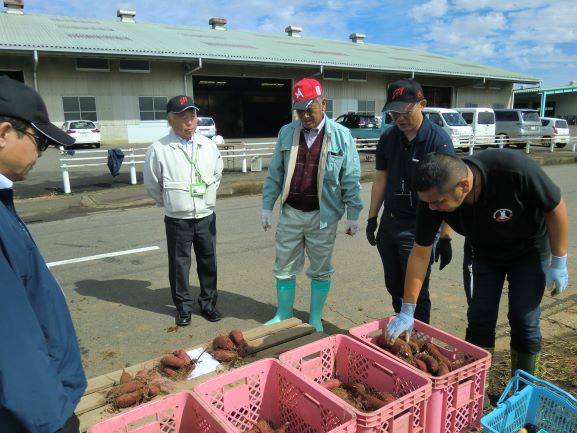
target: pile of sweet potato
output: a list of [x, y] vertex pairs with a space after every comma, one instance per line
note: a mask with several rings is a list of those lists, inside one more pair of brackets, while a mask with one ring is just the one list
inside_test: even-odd
[[357, 409], [364, 412], [372, 412], [393, 402], [396, 398], [393, 394], [384, 391], [380, 392], [373, 389], [368, 389], [364, 384], [359, 382], [350, 384], [344, 383], [336, 377], [328, 380], [321, 385], [346, 402]]
[[159, 370], [172, 380], [182, 380], [188, 377], [191, 371], [193, 371], [196, 366], [196, 359], [192, 360], [185, 350], [181, 349], [178, 349], [169, 354], [164, 355], [160, 360]]
[[461, 367], [466, 364], [466, 360], [462, 357], [455, 360], [451, 360], [442, 353], [434, 343], [430, 342], [423, 342], [415, 338], [410, 338], [408, 342], [402, 337], [397, 338], [393, 344], [389, 344], [383, 334], [375, 338], [375, 344], [391, 353], [422, 371], [437, 377], [443, 376], [456, 369]]
[[273, 426], [273, 424], [264, 419], [259, 419], [257, 423], [250, 429], [245, 431], [244, 433], [286, 433], [288, 427], [288, 423], [283, 424], [275, 429]]
[[247, 355], [249, 350], [249, 347], [243, 335], [242, 331], [236, 329], [231, 331], [228, 335], [220, 335], [215, 338], [212, 343], [212, 347], [207, 350], [218, 362], [232, 362]]
[[120, 378], [119, 383], [110, 390], [107, 395], [108, 400], [115, 409], [125, 408], [143, 403], [152, 399], [161, 393], [166, 394], [171, 392], [172, 388], [162, 376], [155, 370], [140, 370], [133, 376], [124, 370]]

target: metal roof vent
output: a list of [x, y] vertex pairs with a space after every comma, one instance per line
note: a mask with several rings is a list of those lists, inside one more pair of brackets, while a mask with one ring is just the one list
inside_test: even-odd
[[214, 17], [209, 19], [209, 24], [212, 28], [214, 30], [226, 30], [227, 19], [223, 18], [218, 18]]
[[302, 27], [292, 26], [287, 26], [285, 29], [285, 31], [288, 35], [290, 37], [301, 37]]
[[360, 44], [364, 44], [364, 40], [366, 36], [365, 34], [359, 33], [351, 33], [349, 37], [352, 41], [353, 43]]
[[571, 80], [573, 81], [569, 81], [569, 86], [575, 86], [577, 85], [577, 81]]
[[134, 18], [136, 14], [135, 10], [127, 9], [118, 9], [117, 12], [117, 17], [119, 17], [121, 22], [134, 23], [135, 23], [135, 18]]
[[7, 13], [20, 14], [24, 14], [23, 9], [24, 7], [23, 0], [5, 0], [4, 3], [4, 7], [6, 8], [5, 12]]

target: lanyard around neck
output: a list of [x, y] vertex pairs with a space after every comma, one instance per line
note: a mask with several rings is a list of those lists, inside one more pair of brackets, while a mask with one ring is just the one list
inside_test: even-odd
[[193, 144], [193, 152], [194, 158], [191, 158], [186, 151], [182, 146], [178, 146], [179, 150], [180, 149], [187, 160], [192, 166], [197, 174], [200, 176], [201, 174], [197, 166], [198, 152], [198, 143], [196, 147]]

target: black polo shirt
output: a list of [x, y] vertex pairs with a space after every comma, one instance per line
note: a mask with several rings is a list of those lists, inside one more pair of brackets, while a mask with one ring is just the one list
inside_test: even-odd
[[544, 212], [552, 211], [559, 203], [561, 199], [560, 189], [532, 159], [518, 151], [503, 149], [493, 149], [480, 152], [474, 156], [464, 158], [465, 163], [476, 166], [481, 174], [481, 179], [474, 179], [483, 183], [478, 201], [473, 205], [462, 204], [458, 209], [449, 213], [430, 210], [426, 203], [420, 203], [417, 216], [416, 243], [425, 246], [432, 245], [439, 225], [444, 220], [457, 232], [467, 237], [465, 246], [477, 258], [491, 263], [504, 264], [523, 256], [534, 254], [541, 255], [549, 250]]
[[441, 127], [432, 123], [428, 118], [424, 117], [416, 138], [409, 142], [403, 132], [395, 125], [385, 131], [381, 136], [376, 149], [376, 170], [382, 170], [387, 171], [386, 187], [384, 201], [385, 213], [393, 213], [395, 217], [404, 219], [415, 218], [418, 201], [418, 197], [413, 187], [413, 177], [416, 164], [427, 154], [433, 152], [440, 152], [450, 154], [455, 154], [451, 138]]

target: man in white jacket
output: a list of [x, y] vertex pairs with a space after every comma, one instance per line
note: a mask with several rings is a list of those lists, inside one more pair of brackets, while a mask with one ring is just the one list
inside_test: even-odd
[[146, 154], [143, 173], [145, 188], [159, 207], [164, 207], [169, 267], [169, 276], [172, 298], [177, 310], [176, 325], [183, 326], [190, 324], [194, 301], [189, 289], [189, 275], [191, 264], [191, 247], [194, 248], [197, 264], [197, 270], [200, 286], [200, 295], [198, 299], [201, 315], [212, 323], [221, 320], [221, 315], [217, 308], [216, 218], [214, 211], [217, 190], [222, 176], [223, 164], [221, 156], [216, 144], [211, 140], [196, 132], [198, 120], [197, 115], [198, 109], [189, 96], [179, 95], [170, 99], [167, 105], [167, 119], [171, 129], [168, 135], [150, 145]]

